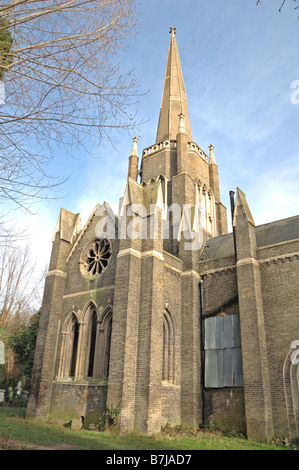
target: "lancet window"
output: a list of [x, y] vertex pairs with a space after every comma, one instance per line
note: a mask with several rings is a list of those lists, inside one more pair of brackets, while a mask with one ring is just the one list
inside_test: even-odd
[[162, 380], [174, 383], [175, 379], [174, 367], [175, 355], [175, 334], [173, 321], [171, 316], [167, 309], [166, 311], [165, 309], [163, 317], [163, 350], [162, 373]]
[[212, 190], [209, 188], [198, 179], [196, 186], [196, 207], [198, 212], [197, 217], [198, 222], [201, 227], [213, 235], [216, 235], [216, 220], [215, 199]]
[[59, 379], [70, 377], [74, 379], [87, 377], [102, 378], [108, 377], [109, 371], [110, 348], [112, 327], [112, 309], [109, 307], [105, 310], [99, 320], [96, 307], [91, 301], [85, 308], [83, 312], [79, 312], [78, 316], [74, 313], [70, 314], [65, 321], [62, 333], [62, 341], [60, 359], [58, 374]]
[[78, 347], [79, 331], [79, 326], [78, 319], [75, 313], [72, 312], [65, 321], [64, 326], [62, 333], [62, 341], [60, 362], [58, 375], [61, 377], [74, 377], [76, 370], [76, 363]]

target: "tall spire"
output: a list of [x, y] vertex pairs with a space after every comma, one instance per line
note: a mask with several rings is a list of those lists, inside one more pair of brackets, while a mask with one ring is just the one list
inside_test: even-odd
[[180, 120], [179, 116], [182, 112], [185, 117], [185, 127], [188, 138], [192, 142], [192, 136], [188, 112], [187, 100], [183, 77], [178, 49], [175, 35], [177, 29], [171, 26], [170, 31], [171, 35], [166, 68], [163, 91], [156, 143], [169, 139], [170, 140], [176, 140]]

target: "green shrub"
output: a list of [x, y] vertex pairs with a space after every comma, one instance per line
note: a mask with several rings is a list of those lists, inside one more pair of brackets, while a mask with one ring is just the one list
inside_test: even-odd
[[102, 432], [105, 431], [110, 431], [117, 426], [120, 412], [120, 406], [116, 407], [107, 407], [105, 411], [99, 419], [95, 426], [97, 430]]

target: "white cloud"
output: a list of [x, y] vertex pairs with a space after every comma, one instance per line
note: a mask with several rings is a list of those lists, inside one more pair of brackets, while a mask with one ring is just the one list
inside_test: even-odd
[[299, 215], [299, 195], [298, 191], [299, 169], [299, 155], [287, 160], [287, 164], [282, 165], [259, 176], [251, 190], [249, 195], [247, 195], [249, 205], [252, 209], [254, 221], [257, 225], [294, 216]]

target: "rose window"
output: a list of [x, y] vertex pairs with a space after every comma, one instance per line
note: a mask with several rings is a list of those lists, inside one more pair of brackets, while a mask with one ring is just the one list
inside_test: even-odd
[[98, 276], [105, 270], [109, 263], [111, 256], [112, 250], [110, 242], [106, 239], [101, 239], [103, 240], [98, 240], [92, 243], [88, 249], [87, 249], [84, 263], [84, 267], [88, 274], [94, 277]]

